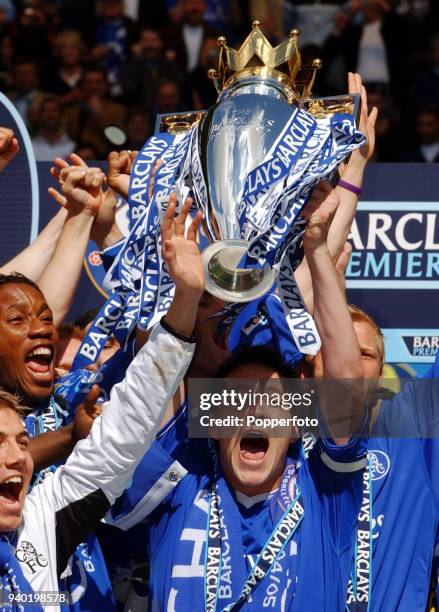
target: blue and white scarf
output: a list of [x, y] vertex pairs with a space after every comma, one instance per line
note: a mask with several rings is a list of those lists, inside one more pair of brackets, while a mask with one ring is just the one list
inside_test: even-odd
[[[288, 545], [293, 537], [296, 543], [300, 540], [300, 525], [304, 512], [295, 510], [297, 526], [293, 529], [279, 530], [282, 535], [271, 540], [276, 551], [271, 555], [271, 549], [266, 549], [266, 562], [259, 556], [251, 568], [244, 550], [240, 514], [237, 502], [218, 464], [215, 469], [216, 476], [212, 478], [211, 487], [200, 491], [186, 518], [182, 535], [176, 544], [176, 553], [170, 593], [178, 600], [178, 612], [194, 612], [208, 610], [212, 612], [223, 610], [246, 609], [247, 603], [251, 602], [251, 609], [263, 609], [263, 602], [266, 598], [270, 580], [263, 579], [252, 589], [252, 572], [258, 564], [266, 570], [275, 570], [278, 583], [278, 595], [277, 604], [280, 609], [280, 601], [288, 609], [294, 596], [298, 558], [298, 554], [291, 554], [292, 547]], [[274, 535], [281, 524], [285, 527], [285, 516], [301, 498], [296, 483], [296, 464], [288, 461], [279, 490], [271, 499], [269, 512]], [[204, 548], [204, 575], [194, 575], [192, 558], [193, 548], [184, 540], [184, 533], [188, 530], [205, 531]], [[217, 547], [205, 544], [216, 536], [218, 543]], [[249, 592], [248, 596], [243, 594], [244, 584]], [[215, 499], [212, 494], [214, 489], [218, 495]]]
[[[0, 603], [0, 612], [24, 612], [29, 608], [25, 602], [29, 600], [29, 596], [33, 598], [33, 591], [21, 568], [20, 564], [16, 558], [14, 552], [17, 542], [17, 532], [6, 533], [0, 534], [0, 572], [1, 580]], [[38, 603], [32, 603], [31, 609], [36, 612], [43, 612], [42, 606]]]

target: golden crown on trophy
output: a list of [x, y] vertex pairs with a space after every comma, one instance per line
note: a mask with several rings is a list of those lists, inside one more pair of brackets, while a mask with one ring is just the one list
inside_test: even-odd
[[[298, 46], [299, 30], [292, 30], [287, 40], [274, 48], [261, 30], [261, 22], [255, 20], [252, 25], [252, 30], [243, 43], [239, 50], [227, 46], [227, 41], [225, 37], [218, 37], [219, 52], [218, 69], [210, 69], [208, 75], [214, 81], [216, 88], [219, 93], [244, 78], [255, 76], [272, 78], [282, 84], [287, 90], [292, 101], [302, 100], [309, 97], [314, 83], [317, 71], [321, 66], [321, 62], [318, 58], [314, 60], [311, 67], [306, 67], [308, 75], [304, 82], [297, 79], [301, 66], [301, 56]], [[302, 85], [301, 92], [298, 86]]]

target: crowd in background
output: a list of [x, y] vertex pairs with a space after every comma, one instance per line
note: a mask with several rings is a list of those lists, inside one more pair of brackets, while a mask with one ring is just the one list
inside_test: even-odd
[[156, 114], [208, 108], [215, 102], [217, 93], [206, 72], [217, 63], [217, 36], [225, 35], [229, 44], [238, 48], [249, 31], [253, 19], [262, 21], [265, 33], [273, 44], [281, 42], [294, 27], [301, 31], [300, 46], [304, 66], [318, 56], [324, 61], [314, 89], [314, 95], [332, 95], [347, 92], [345, 77], [347, 70], [360, 72], [368, 89], [370, 106], [378, 106], [377, 139], [374, 162], [439, 162], [439, 3], [434, 0], [332, 0], [291, 2], [287, 0], [61, 0], [0, 0], [0, 89], [13, 101], [30, 130], [38, 160], [49, 160], [76, 151], [85, 159], [103, 159], [114, 146], [105, 136], [105, 128], [113, 124], [123, 129], [126, 139], [123, 148], [137, 150], [154, 130]]

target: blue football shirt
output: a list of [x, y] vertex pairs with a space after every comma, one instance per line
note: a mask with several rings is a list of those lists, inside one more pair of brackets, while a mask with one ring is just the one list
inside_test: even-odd
[[[212, 470], [212, 460], [207, 441], [187, 438], [186, 407], [181, 411], [159, 435], [151, 450], [145, 455], [134, 476], [132, 486], [112, 509], [113, 517], [127, 528], [147, 515], [148, 535], [147, 546], [150, 563], [149, 597], [152, 609], [185, 609], [187, 598], [185, 583], [188, 579], [199, 581], [197, 589], [191, 590], [191, 610], [205, 610], [202, 585], [208, 520], [208, 501]], [[305, 516], [300, 527], [288, 545], [290, 579], [294, 584], [294, 597], [291, 609], [301, 611], [315, 610], [332, 612], [343, 608], [351, 564], [351, 547], [362, 490], [361, 468], [364, 464], [364, 441], [355, 439], [345, 446], [339, 447], [327, 440], [320, 440], [306, 460], [300, 441], [290, 446], [289, 458], [297, 467], [297, 484], [302, 494]], [[262, 501], [247, 508], [235, 499], [240, 518], [240, 525], [227, 526], [234, 535], [231, 543], [240, 541], [249, 568], [274, 528], [267, 501]], [[266, 606], [281, 610], [282, 592], [276, 592], [275, 580], [267, 576], [258, 588], [267, 588]], [[199, 507], [198, 528], [194, 527], [190, 522], [195, 506]], [[217, 610], [231, 602], [219, 598]], [[184, 551], [186, 564], [182, 563], [180, 550]], [[250, 602], [242, 608], [255, 609]]]
[[[399, 394], [383, 403], [371, 437], [368, 442], [368, 451], [371, 458], [372, 511], [373, 523], [372, 575], [372, 593], [370, 610], [377, 612], [390, 612], [397, 611], [424, 612], [427, 602], [434, 545], [436, 541], [439, 517], [439, 442], [437, 438], [439, 422], [439, 354], [429, 375], [429, 380], [422, 379], [410, 381]], [[410, 434], [415, 437], [390, 437]]]

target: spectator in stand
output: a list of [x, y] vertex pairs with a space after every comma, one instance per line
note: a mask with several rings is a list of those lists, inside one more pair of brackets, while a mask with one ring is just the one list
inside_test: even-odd
[[6, 10], [0, 5], [0, 37], [8, 33], [9, 27], [10, 24], [8, 23]]
[[115, 125], [123, 129], [126, 109], [119, 104], [108, 99], [108, 82], [106, 73], [102, 68], [90, 67], [85, 70], [81, 84], [83, 101], [68, 108], [65, 112], [67, 132], [70, 138], [77, 142], [83, 141], [92, 144], [96, 149], [101, 159], [107, 155], [111, 147], [105, 136], [104, 129], [110, 125]]
[[218, 47], [216, 38], [206, 38], [203, 42], [200, 55], [200, 65], [195, 68], [188, 76], [186, 81], [187, 87], [184, 94], [185, 102], [189, 108], [199, 110], [210, 108], [216, 102], [218, 94], [212, 81], [207, 75], [209, 68], [216, 68], [218, 64]]
[[177, 112], [182, 111], [179, 86], [177, 82], [169, 80], [163, 80], [158, 84], [156, 98], [156, 110], [157, 114]]
[[[299, 29], [300, 33], [300, 41], [302, 45], [308, 45], [312, 44], [321, 47], [330, 33], [333, 20], [340, 8], [349, 4], [344, 0], [322, 0], [318, 1], [312, 0], [304, 0], [294, 1], [285, 0], [279, 4], [283, 4], [283, 38], [287, 35], [292, 28]], [[254, 0], [255, 4], [273, 5], [274, 0]]]
[[417, 139], [413, 146], [408, 148], [402, 152], [399, 161], [408, 162], [431, 162], [439, 163], [439, 107], [435, 106], [429, 107], [427, 106], [417, 111], [415, 120], [416, 134]]
[[[239, 4], [244, 4], [235, 0], [206, 0], [207, 8], [204, 17], [204, 21], [211, 27], [225, 35], [229, 36], [234, 34], [231, 28], [232, 22], [234, 25], [241, 15]], [[173, 21], [178, 23], [182, 19], [184, 10], [183, 6], [184, 0], [166, 0], [166, 5], [168, 13]]]
[[14, 46], [12, 36], [6, 33], [1, 39], [0, 44], [0, 90], [4, 92], [12, 89], [14, 82], [13, 72], [14, 64]]
[[21, 59], [16, 62], [14, 68], [14, 89], [8, 94], [29, 129], [32, 131], [35, 125], [40, 104], [45, 95], [40, 89], [38, 68], [36, 62], [30, 59]]
[[280, 41], [284, 39], [283, 15], [285, 0], [251, 0], [249, 3], [250, 7], [251, 21], [257, 20], [261, 21], [265, 31], [267, 31], [276, 39]]
[[16, 11], [13, 0], [0, 0], [0, 11], [2, 11], [4, 15], [4, 20], [9, 23], [13, 21], [15, 21], [14, 20], [16, 16]]
[[402, 144], [398, 128], [398, 118], [394, 108], [391, 103], [386, 87], [378, 83], [378, 84], [368, 84], [368, 95], [369, 111], [375, 106], [378, 110], [378, 115], [375, 126], [375, 133], [376, 139], [374, 153], [372, 161], [377, 162], [391, 162], [395, 160], [395, 156], [400, 149]]
[[31, 57], [42, 65], [48, 65], [51, 59], [51, 49], [49, 31], [45, 13], [39, 0], [27, 0], [22, 4], [22, 8], [17, 21], [12, 26], [11, 30], [13, 34], [15, 47], [19, 56]]
[[[348, 71], [357, 72], [361, 74], [365, 83], [381, 83], [388, 86], [392, 85], [392, 95], [398, 100], [406, 84], [404, 77], [404, 70], [405, 52], [401, 45], [401, 41], [407, 35], [405, 23], [393, 12], [387, 0], [363, 0], [363, 2], [352, 1], [336, 15], [333, 29], [326, 41], [322, 51], [323, 58], [325, 62], [325, 71], [329, 68], [335, 58], [341, 55]], [[331, 83], [327, 86], [331, 92]]]
[[181, 4], [182, 12], [181, 21], [176, 23], [167, 30], [164, 35], [167, 48], [172, 49], [175, 53], [176, 60], [182, 72], [190, 72], [195, 69], [199, 62], [200, 53], [202, 45], [204, 39], [219, 36], [218, 32], [206, 23], [204, 19], [207, 9], [207, 3], [203, 0], [182, 0]]
[[156, 30], [144, 29], [141, 36], [139, 44], [134, 47], [136, 56], [127, 62], [122, 73], [122, 83], [123, 97], [127, 104], [141, 106], [147, 111], [152, 112], [154, 108], [155, 94], [158, 81], [165, 78], [173, 80], [178, 79], [178, 68], [174, 61], [169, 60], [164, 51], [164, 44], [160, 35]]
[[431, 38], [437, 30], [439, 19], [439, 3], [435, 0], [392, 0], [392, 7], [395, 14], [400, 18], [406, 22], [409, 36], [405, 44], [412, 46], [411, 53], [416, 52], [419, 48], [423, 49], [425, 44], [425, 40]]
[[98, 16], [91, 34], [90, 46], [94, 45], [91, 52], [91, 59], [100, 63], [103, 69], [107, 72], [111, 95], [115, 97], [120, 96], [122, 92], [120, 84], [120, 78], [123, 65], [129, 54], [131, 46], [138, 41], [139, 32], [137, 24], [124, 14], [124, 0], [100, 0], [97, 6], [98, 10]]
[[54, 42], [54, 55], [57, 61], [57, 65], [54, 71], [50, 71], [46, 78], [45, 85], [45, 89], [50, 92], [60, 96], [61, 100], [64, 105], [75, 102], [80, 100], [81, 95], [79, 84], [83, 74], [83, 61], [86, 50], [86, 48], [79, 32], [74, 30], [67, 30], [58, 34]]
[[99, 159], [99, 155], [94, 145], [88, 143], [82, 142], [77, 144], [75, 151], [75, 153], [85, 161], [85, 162], [90, 161], [94, 161]]
[[62, 124], [61, 106], [59, 100], [54, 96], [48, 96], [41, 101], [38, 114], [37, 135], [32, 139], [32, 143], [37, 161], [51, 161], [56, 157], [64, 158], [71, 154], [75, 148], [75, 144], [67, 135]]
[[151, 119], [150, 115], [140, 108], [135, 108], [128, 112], [126, 122], [126, 129], [125, 129], [127, 140], [124, 147], [127, 149], [136, 151], [141, 149], [151, 134]]
[[67, 30], [72, 29], [81, 30], [84, 28], [84, 24], [90, 23], [95, 16], [95, 0], [62, 0], [56, 4], [58, 4], [58, 9], [60, 25], [62, 30]]
[[136, 18], [143, 27], [156, 30], [162, 31], [169, 27], [171, 21], [164, 1], [156, 2], [153, 3], [149, 0], [138, 0], [138, 6]]
[[419, 106], [419, 103], [435, 105], [439, 106], [439, 32], [433, 39], [430, 44], [428, 52], [428, 61], [427, 65], [413, 80], [409, 96], [409, 104], [411, 108]]

